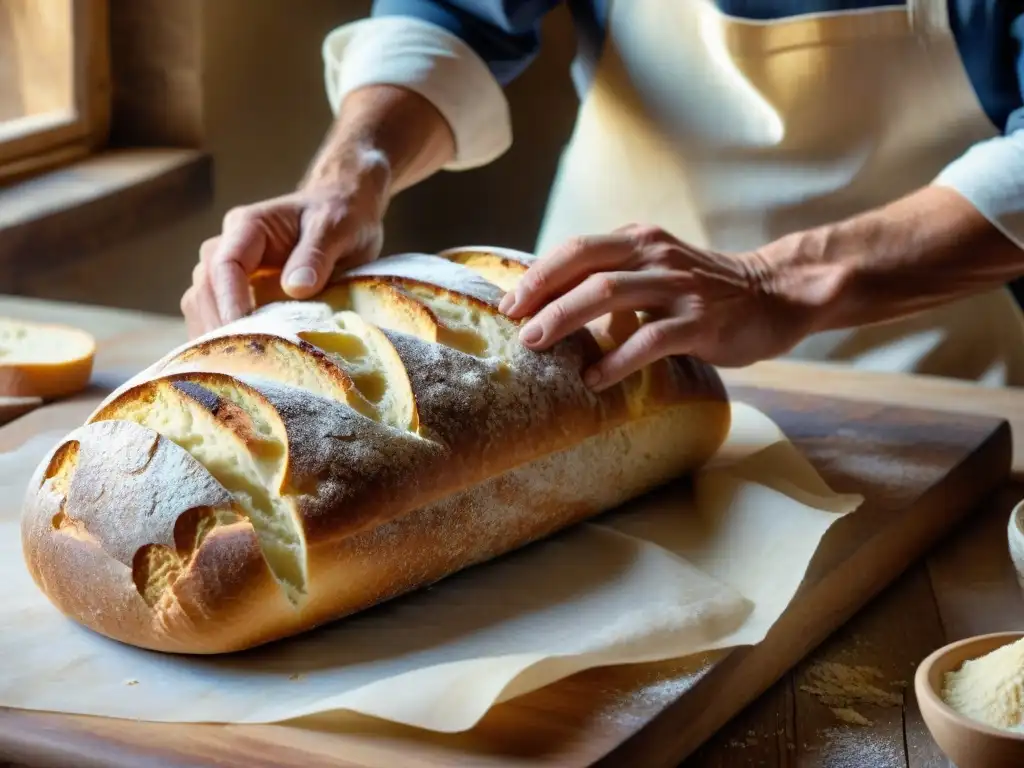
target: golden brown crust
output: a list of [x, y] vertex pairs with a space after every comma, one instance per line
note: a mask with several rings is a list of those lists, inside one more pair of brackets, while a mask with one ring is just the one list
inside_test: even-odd
[[311, 374], [319, 379], [325, 389], [343, 403], [352, 399], [355, 386], [348, 374], [320, 350], [304, 340], [293, 341], [268, 334], [248, 334], [243, 336], [230, 336], [211, 339], [198, 344], [182, 353], [175, 361], [185, 367], [190, 364], [204, 370], [212, 370], [214, 366], [238, 374], [266, 375], [273, 372], [285, 355], [294, 358], [302, 357], [307, 363]]
[[[206, 584], [206, 590], [196, 589], [196, 573], [219, 579], [234, 578], [233, 570], [193, 568], [193, 577], [176, 581], [159, 606], [149, 606], [134, 581], [138, 552], [157, 545], [187, 564], [195, 553], [179, 525], [195, 510], [221, 510], [228, 518], [241, 519], [230, 496], [189, 453], [147, 428], [125, 421], [105, 421], [83, 426], [71, 433], [37, 469], [27, 493], [21, 534], [31, 576], [62, 613], [109, 637], [150, 648], [187, 651], [196, 643], [208, 642], [221, 619], [210, 609], [231, 607], [220, 584]], [[205, 555], [233, 527], [251, 528], [246, 522], [209, 533], [200, 549]], [[267, 568], [257, 545], [248, 552], [260, 567]], [[73, 455], [75, 471], [62, 475], [58, 470]], [[188, 597], [186, 614], [173, 594], [180, 591]], [[236, 564], [244, 550], [236, 545], [229, 548]], [[274, 593], [280, 591], [271, 577]], [[251, 587], [259, 583], [250, 577]]]
[[446, 250], [439, 255], [453, 262], [467, 267], [504, 290], [510, 290], [528, 269], [534, 258], [531, 254], [504, 248], [464, 247]]
[[451, 261], [427, 256], [370, 265], [338, 280], [322, 302], [272, 304], [243, 320], [173, 351], [116, 392], [41, 465], [26, 498], [23, 537], [26, 559], [36, 582], [62, 612], [101, 633], [132, 644], [172, 652], [213, 653], [240, 649], [292, 634], [442, 578], [609, 508], [705, 462], [726, 437], [729, 410], [723, 385], [712, 368], [683, 357], [660, 361], [630, 382], [596, 395], [582, 384], [581, 373], [636, 326], [631, 316], [611, 323], [605, 336], [578, 331], [545, 354], [526, 350], [516, 339], [518, 327], [495, 310], [504, 290], [482, 275], [521, 276], [526, 260], [474, 249], [449, 252]]

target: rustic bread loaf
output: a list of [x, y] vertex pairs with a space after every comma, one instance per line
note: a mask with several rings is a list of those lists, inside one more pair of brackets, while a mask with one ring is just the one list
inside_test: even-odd
[[214, 653], [243, 649], [300, 632], [418, 588], [562, 529], [698, 467], [716, 451], [729, 429], [729, 410], [723, 386], [713, 369], [686, 358], [664, 360], [598, 396], [582, 384], [581, 371], [638, 326], [638, 316], [629, 312], [591, 332], [580, 331], [543, 354], [525, 349], [517, 341], [518, 325], [497, 311], [498, 301], [526, 269], [529, 256], [495, 249], [459, 249], [441, 254], [392, 257], [340, 274], [314, 302], [276, 302], [274, 274], [259, 275], [252, 285], [262, 307], [248, 317], [175, 349], [106, 398], [84, 425], [70, 433], [39, 466], [28, 488], [23, 516], [23, 547], [28, 566], [38, 586], [63, 613], [100, 633], [133, 645], [169, 652]]

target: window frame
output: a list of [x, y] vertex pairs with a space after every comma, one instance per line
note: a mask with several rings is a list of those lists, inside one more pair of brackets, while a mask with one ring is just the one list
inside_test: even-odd
[[[70, 33], [72, 110], [59, 110], [0, 121], [0, 184], [70, 162], [85, 156], [104, 145], [109, 134], [111, 113], [109, 9], [108, 0], [65, 0], [70, 14]], [[16, 2], [36, 3], [40, 0], [12, 0]]]

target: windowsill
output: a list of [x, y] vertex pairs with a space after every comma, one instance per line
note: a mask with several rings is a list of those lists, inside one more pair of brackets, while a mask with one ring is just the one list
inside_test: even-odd
[[19, 272], [43, 261], [47, 267], [75, 259], [145, 231], [165, 226], [210, 203], [213, 191], [212, 161], [209, 155], [193, 149], [158, 148], [154, 149], [129, 149], [105, 151], [46, 173], [0, 188], [0, 269]]

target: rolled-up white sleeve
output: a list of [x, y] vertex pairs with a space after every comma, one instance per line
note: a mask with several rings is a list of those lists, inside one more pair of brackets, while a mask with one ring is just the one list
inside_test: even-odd
[[1024, 128], [1009, 134], [978, 143], [946, 167], [935, 180], [935, 184], [954, 189], [964, 196], [997, 228], [1024, 250]]
[[455, 158], [445, 167], [449, 170], [462, 170], [482, 166], [498, 158], [510, 147], [512, 140], [510, 109], [502, 88], [485, 63], [463, 40], [441, 27], [413, 17], [391, 16], [364, 19], [335, 29], [325, 39], [323, 47], [326, 89], [332, 111], [337, 114], [346, 96], [356, 89], [375, 84], [388, 84], [404, 87], [416, 92], [432, 103], [448, 123], [454, 136]]

